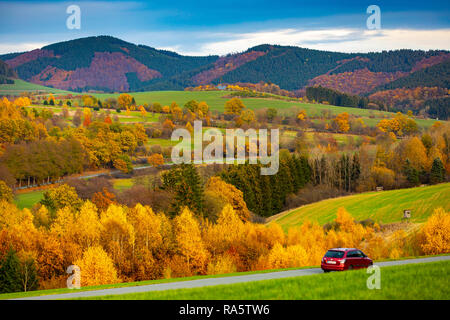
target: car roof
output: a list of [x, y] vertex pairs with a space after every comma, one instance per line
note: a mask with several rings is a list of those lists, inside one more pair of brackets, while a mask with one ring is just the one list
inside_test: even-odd
[[345, 251], [343, 252], [347, 251], [354, 250], [359, 250], [355, 248], [333, 248], [328, 250], [339, 251]]

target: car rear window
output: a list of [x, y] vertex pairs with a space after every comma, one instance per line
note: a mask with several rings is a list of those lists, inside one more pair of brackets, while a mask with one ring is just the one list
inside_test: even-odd
[[325, 255], [325, 257], [334, 258], [341, 258], [343, 257], [345, 252], [341, 251], [339, 251], [329, 250]]

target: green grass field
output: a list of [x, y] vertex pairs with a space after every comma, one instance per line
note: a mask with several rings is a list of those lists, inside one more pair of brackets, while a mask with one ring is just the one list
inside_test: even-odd
[[[119, 117], [119, 121], [124, 124], [129, 123], [139, 123], [154, 122], [158, 122], [161, 114], [157, 113], [153, 114], [153, 113], [148, 112], [144, 118], [139, 111], [130, 111], [130, 114], [128, 115], [124, 112], [118, 113], [115, 111], [111, 111], [111, 117], [116, 115]], [[61, 113], [63, 108], [58, 106], [31, 105], [27, 108], [35, 109], [40, 112], [45, 109], [53, 111], [55, 113]], [[68, 107], [69, 111], [73, 114], [79, 107]], [[104, 113], [107, 111], [104, 109], [100, 109], [99, 113]], [[69, 116], [68, 120], [72, 120], [73, 116]]]
[[[351, 139], [352, 138], [354, 143], [357, 143], [362, 141], [365, 136], [353, 134], [335, 133], [312, 132], [305, 132], [304, 135], [306, 141], [310, 143], [314, 142], [314, 136], [317, 135], [317, 136], [326, 138], [326, 137], [330, 136], [336, 140], [337, 144], [341, 146], [344, 145], [348, 144], [350, 138]], [[297, 131], [293, 131], [287, 130], [282, 132], [281, 138], [294, 139], [297, 135]]]
[[441, 279], [446, 279], [450, 271], [450, 261], [442, 261], [381, 268], [381, 289], [367, 289], [367, 280], [370, 275], [366, 270], [359, 270], [307, 276], [274, 280], [269, 280], [237, 284], [190, 289], [183, 289], [120, 295], [115, 295], [96, 297], [91, 299], [134, 300], [201, 300], [205, 299], [212, 300], [218, 299], [223, 300], [304, 300], [315, 299], [327, 300], [332, 299], [342, 300], [367, 299], [371, 300], [378, 299], [395, 299], [418, 300], [425, 299], [446, 300], [450, 299], [450, 288], [447, 281]]
[[113, 182], [113, 188], [119, 191], [121, 191], [129, 189], [133, 186], [133, 180], [130, 178], [127, 178], [123, 179], [114, 179]]
[[[150, 91], [148, 92], [134, 92], [130, 93], [135, 99], [138, 104], [158, 102], [164, 105], [169, 105], [174, 101], [181, 106], [191, 100], [206, 101], [212, 110], [224, 111], [225, 102], [230, 98], [223, 98], [231, 92], [217, 91], [197, 91], [193, 92], [189, 91]], [[274, 108], [279, 109], [281, 112], [294, 106], [305, 109], [309, 115], [318, 114], [323, 110], [330, 110], [334, 113], [348, 112], [352, 114], [368, 117], [370, 114], [379, 115], [392, 115], [392, 113], [355, 108], [339, 107], [335, 106], [307, 103], [293, 102], [275, 99], [249, 98], [242, 98], [244, 103], [249, 109]], [[93, 94], [97, 97], [103, 100], [112, 97], [116, 98], [120, 95], [116, 93], [114, 94]]]
[[286, 231], [289, 227], [301, 225], [306, 219], [317, 222], [322, 225], [335, 219], [337, 211], [339, 207], [345, 207], [350, 214], [357, 220], [371, 219], [383, 223], [389, 223], [401, 221], [404, 209], [411, 209], [412, 213], [411, 222], [422, 222], [426, 220], [428, 216], [432, 214], [434, 209], [438, 207], [443, 207], [446, 211], [450, 210], [450, 182], [438, 185], [377, 192], [371, 192], [326, 200], [306, 205], [279, 215], [276, 219], [272, 220], [281, 225]]
[[20, 95], [21, 93], [26, 91], [31, 92], [53, 93], [58, 94], [65, 94], [72, 93], [69, 91], [62, 90], [35, 84], [18, 79], [14, 79], [14, 84], [0, 84], [0, 94], [9, 95]]
[[17, 194], [14, 201], [16, 203], [17, 207], [21, 209], [26, 208], [30, 208], [35, 204], [40, 201], [43, 197], [44, 191], [40, 190], [35, 190], [37, 191], [33, 191]]

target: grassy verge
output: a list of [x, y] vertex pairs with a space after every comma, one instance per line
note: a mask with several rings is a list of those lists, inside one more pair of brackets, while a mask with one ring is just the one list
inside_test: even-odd
[[[104, 285], [83, 287], [76, 292], [107, 289], [125, 287], [149, 285], [163, 283], [175, 282], [213, 278], [217, 278], [255, 274], [260, 274], [274, 272], [315, 268], [319, 268], [319, 266], [304, 266], [306, 267], [295, 268], [277, 269], [261, 270], [244, 272], [240, 272], [225, 274], [195, 276], [180, 278], [163, 279], [121, 283]], [[9, 299], [29, 297], [56, 294], [71, 293], [75, 291], [73, 290], [65, 288], [57, 288], [59, 289], [42, 290], [27, 292], [23, 292], [0, 294], [0, 300], [5, 299]], [[434, 256], [411, 256], [395, 259], [383, 259], [376, 262], [382, 261], [403, 260], [421, 258], [432, 257]], [[442, 254], [437, 256], [443, 256], [448, 254]]]
[[149, 292], [132, 294], [96, 297], [91, 299], [110, 299], [119, 300], [132, 299], [153, 300], [157, 299], [164, 300], [202, 299], [249, 300], [284, 299], [288, 300], [307, 299], [340, 299], [344, 300], [363, 299], [406, 299], [410, 300], [421, 299], [431, 299], [448, 300], [450, 296], [450, 288], [447, 281], [441, 281], [447, 278], [450, 268], [450, 261], [387, 267], [381, 268], [381, 288], [369, 290], [367, 286], [367, 280], [370, 275], [364, 270], [342, 272], [273, 280], [190, 289], [185, 289]]
[[[320, 268], [317, 266], [309, 267], [279, 269], [263, 270], [231, 273], [225, 274], [193, 276], [189, 277], [165, 279], [151, 280], [135, 282], [131, 282], [111, 284], [95, 286], [83, 287], [75, 292], [84, 291], [101, 290], [106, 289], [126, 287], [149, 285], [155, 284], [175, 282], [213, 278], [218, 278], [254, 274], [274, 272], [303, 269], [316, 268]], [[41, 290], [26, 292], [21, 292], [0, 294], [0, 300], [22, 298], [27, 297], [48, 295], [55, 294], [71, 293], [75, 290], [64, 288], [59, 288], [57, 289]]]

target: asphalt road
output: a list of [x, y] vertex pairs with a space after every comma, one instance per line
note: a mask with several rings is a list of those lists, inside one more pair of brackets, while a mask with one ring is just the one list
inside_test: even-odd
[[[45, 300], [64, 299], [83, 298], [110, 295], [116, 295], [154, 291], [172, 290], [177, 289], [195, 288], [209, 286], [224, 285], [247, 282], [295, 277], [319, 274], [324, 272], [319, 268], [313, 268], [309, 269], [304, 269], [264, 273], [216, 278], [209, 278], [196, 280], [182, 281], [167, 283], [108, 289], [85, 291], [75, 291], [70, 293], [22, 298], [17, 300]], [[435, 257], [379, 262], [374, 264], [381, 267], [430, 262], [450, 260], [450, 256], [439, 256]]]

